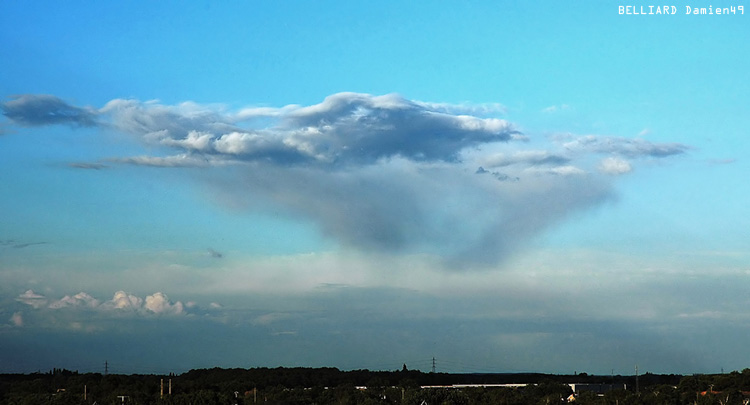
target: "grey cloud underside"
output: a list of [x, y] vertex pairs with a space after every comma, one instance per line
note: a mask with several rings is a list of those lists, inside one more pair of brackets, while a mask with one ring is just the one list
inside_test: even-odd
[[[320, 104], [305, 107], [291, 106], [276, 109], [267, 107], [245, 109], [235, 115], [218, 112], [187, 103], [176, 106], [165, 106], [128, 100], [113, 100], [99, 111], [110, 117], [110, 125], [120, 130], [143, 137], [145, 141], [178, 150], [183, 154], [199, 154], [212, 161], [247, 162], [259, 161], [284, 165], [320, 165], [329, 167], [375, 163], [379, 160], [398, 156], [417, 161], [456, 161], [461, 151], [467, 148], [491, 142], [506, 142], [519, 132], [504, 120], [449, 113], [445, 105], [434, 105], [410, 101], [396, 95], [378, 96], [354, 93], [340, 93], [328, 97]], [[138, 157], [126, 162], [133, 163], [140, 159], [146, 165], [157, 165], [158, 159], [149, 160]], [[253, 127], [254, 122], [263, 119], [271, 121], [272, 125], [259, 128]], [[176, 162], [164, 159], [164, 166], [174, 166]]]
[[[347, 246], [363, 250], [435, 254], [453, 267], [497, 264], [542, 231], [574, 214], [612, 198], [611, 177], [605, 179], [592, 174], [589, 156], [602, 155], [611, 157], [598, 170], [619, 175], [631, 170], [626, 158], [661, 158], [684, 153], [689, 147], [675, 143], [654, 143], [639, 139], [591, 136], [560, 136], [544, 148], [520, 151], [506, 144], [526, 139], [510, 122], [490, 116], [502, 111], [501, 105], [477, 106], [417, 102], [395, 95], [375, 96], [357, 93], [337, 93], [311, 106], [253, 107], [230, 113], [221, 107], [185, 103], [173, 105], [117, 99], [96, 110], [72, 106], [53, 96], [23, 95], [1, 105], [6, 118], [21, 126], [61, 124], [98, 127], [123, 132], [150, 146], [148, 155], [102, 158], [102, 163], [72, 163], [75, 168], [98, 169], [118, 164], [159, 167], [207, 169], [200, 179], [220, 204], [263, 212], [279, 212], [313, 221], [321, 233]], [[483, 168], [502, 168], [502, 172]]]
[[472, 171], [457, 170], [449, 164], [415, 167], [403, 160], [395, 160], [381, 165], [336, 172], [298, 168], [281, 171], [269, 166], [238, 169], [235, 177], [218, 179], [212, 184], [214, 196], [224, 203], [253, 210], [275, 210], [314, 219], [323, 233], [345, 245], [368, 251], [391, 252], [420, 252], [442, 257], [449, 268], [456, 269], [496, 264], [522, 247], [526, 241], [574, 212], [594, 206], [612, 197], [609, 185], [584, 176], [536, 178], [533, 182], [499, 182], [493, 176], [478, 176]]
[[89, 127], [98, 125], [97, 114], [95, 110], [73, 106], [54, 96], [50, 95], [22, 95], [16, 97], [9, 101], [2, 104], [2, 108], [3, 114], [17, 124], [24, 126], [40, 126], [58, 124]]
[[568, 164], [572, 159], [563, 155], [541, 150], [529, 150], [516, 152], [512, 154], [499, 154], [485, 158], [485, 165], [489, 167], [505, 167], [514, 165], [535, 166], [560, 166]]

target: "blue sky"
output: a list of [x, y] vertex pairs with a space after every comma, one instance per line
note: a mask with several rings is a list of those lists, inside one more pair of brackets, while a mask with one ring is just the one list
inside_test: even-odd
[[719, 7], [715, 4], [675, 3], [675, 15], [620, 15], [617, 3], [402, 2], [226, 2], [30, 2], [8, 2], [0, 5], [0, 185], [0, 372], [26, 372], [60, 367], [90, 371], [142, 372], [178, 372], [201, 367], [313, 366], [396, 370], [403, 364], [429, 371], [434, 356], [440, 371], [632, 373], [636, 363], [643, 372], [698, 373], [746, 368], [750, 264], [747, 181], [750, 75], [748, 15], [686, 15], [686, 7]]

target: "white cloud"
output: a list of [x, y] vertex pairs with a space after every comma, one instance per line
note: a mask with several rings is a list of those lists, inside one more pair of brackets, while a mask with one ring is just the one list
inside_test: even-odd
[[581, 175], [586, 174], [586, 171], [577, 167], [570, 165], [566, 165], [564, 166], [553, 167], [548, 169], [547, 168], [547, 172], [553, 174], [565, 176]]
[[38, 309], [47, 305], [48, 301], [46, 297], [38, 294], [32, 290], [28, 290], [20, 295], [16, 300], [25, 304], [33, 307]]
[[100, 301], [94, 298], [88, 294], [84, 292], [80, 292], [74, 296], [66, 296], [59, 300], [51, 302], [48, 308], [57, 309], [68, 307], [84, 307], [95, 308], [100, 305]]
[[632, 171], [632, 166], [627, 160], [619, 158], [613, 157], [607, 157], [609, 158], [602, 159], [600, 163], [598, 168], [600, 172], [607, 174], [616, 175], [624, 174]]
[[[184, 154], [176, 155], [163, 157], [151, 156], [138, 156], [123, 158], [115, 158], [107, 159], [111, 162], [129, 164], [140, 166], [163, 167], [206, 167], [211, 166], [214, 159], [204, 156]], [[219, 164], [225, 164], [230, 162], [223, 161]]]
[[263, 107], [250, 107], [242, 109], [232, 116], [233, 121], [239, 122], [261, 118], [271, 118], [283, 116], [289, 112], [300, 108], [300, 106], [294, 105], [290, 105], [283, 108]]
[[14, 312], [10, 319], [11, 324], [16, 327], [20, 327], [24, 326], [24, 322], [23, 317], [21, 312]]
[[726, 314], [716, 311], [706, 310], [708, 311], [703, 311], [696, 313], [681, 313], [677, 315], [680, 318], [686, 318], [709, 319], [721, 319], [726, 317]]
[[109, 102], [99, 110], [100, 114], [109, 118], [109, 122], [101, 126], [110, 126], [127, 133], [139, 136], [147, 136], [151, 134], [159, 134], [158, 139], [168, 136], [174, 139], [186, 138], [193, 131], [200, 133], [213, 133], [231, 130], [235, 127], [229, 117], [225, 116], [222, 112], [207, 106], [201, 106], [194, 103], [183, 103], [173, 106], [162, 105], [157, 102], [142, 102], [135, 100], [116, 99]]
[[441, 103], [423, 102], [415, 101], [415, 103], [423, 106], [428, 110], [436, 112], [440, 112], [450, 114], [463, 114], [475, 116], [489, 116], [506, 113], [507, 109], [504, 105], [497, 103], [481, 103], [483, 104], [465, 103], [454, 104], [448, 103]]
[[209, 151], [211, 148], [211, 142], [215, 136], [211, 133], [192, 130], [188, 134], [184, 139], [176, 139], [166, 136], [161, 141], [161, 143], [167, 146], [179, 147], [187, 150], [204, 151]]
[[561, 111], [566, 111], [571, 109], [570, 105], [565, 104], [563, 104], [558, 106], [556, 105], [550, 106], [540, 110], [544, 113], [553, 113]]
[[[17, 297], [18, 301], [40, 310], [65, 310], [74, 312], [87, 309], [97, 311], [101, 314], [123, 311], [139, 315], [156, 314], [185, 315], [190, 311], [194, 313], [206, 312], [196, 302], [190, 302], [184, 305], [181, 301], [172, 302], [164, 292], [156, 292], [143, 298], [123, 291], [117, 291], [111, 300], [102, 301], [84, 292], [71, 296], [67, 295], [60, 299], [51, 301], [45, 297], [29, 290]], [[220, 304], [214, 302], [208, 307], [214, 311], [223, 308]]]
[[112, 300], [106, 303], [108, 307], [109, 306], [119, 309], [132, 309], [137, 310], [141, 308], [143, 304], [143, 300], [139, 297], [129, 294], [123, 291], [117, 291], [114, 295]]
[[180, 315], [184, 313], [184, 305], [179, 301], [175, 303], [170, 302], [165, 293], [158, 292], [146, 297], [145, 301], [144, 308], [156, 314], [169, 314]]

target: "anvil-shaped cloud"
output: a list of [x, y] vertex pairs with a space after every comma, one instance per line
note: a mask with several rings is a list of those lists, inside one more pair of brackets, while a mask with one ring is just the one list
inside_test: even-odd
[[496, 116], [503, 113], [501, 105], [453, 105], [416, 101], [392, 94], [381, 96], [356, 93], [336, 93], [311, 106], [251, 107], [232, 112], [221, 106], [205, 106], [190, 102], [175, 105], [116, 99], [99, 108], [73, 106], [51, 95], [23, 95], [2, 104], [5, 117], [22, 126], [61, 124], [104, 128], [130, 134], [157, 152], [138, 156], [107, 156], [96, 162], [73, 162], [70, 167], [99, 169], [107, 165], [128, 164], [156, 167], [189, 167], [206, 169], [200, 179], [218, 203], [250, 210], [280, 212], [314, 221], [320, 232], [346, 246], [367, 251], [423, 253], [437, 255], [452, 266], [461, 268], [498, 263], [529, 239], [574, 212], [592, 207], [612, 197], [611, 177], [633, 171], [633, 161], [643, 157], [662, 158], [683, 153], [689, 148], [677, 143], [655, 143], [642, 139], [595, 135], [550, 137], [542, 148], [524, 149], [528, 136], [520, 133], [515, 125]]

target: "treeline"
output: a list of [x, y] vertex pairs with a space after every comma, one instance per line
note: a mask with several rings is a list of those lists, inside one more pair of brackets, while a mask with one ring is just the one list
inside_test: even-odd
[[[609, 384], [627, 385], [627, 390], [614, 390], [601, 395], [591, 392], [577, 393], [575, 404], [750, 404], [750, 369], [726, 374], [689, 376], [646, 374], [638, 377], [632, 376], [599, 376], [582, 373], [573, 375], [526, 374], [469, 374], [425, 373], [404, 368], [398, 371], [340, 370], [333, 368], [293, 368], [207, 369], [193, 370], [180, 375], [106, 375], [58, 369], [45, 373], [0, 375], [0, 404], [95, 404], [100, 405], [123, 404], [137, 405], [156, 404], [160, 405], [267, 404], [538, 404], [563, 403], [573, 393], [568, 383]], [[424, 386], [442, 386], [474, 384], [525, 384], [534, 384], [517, 388], [496, 387], [486, 388], [420, 388]]]

